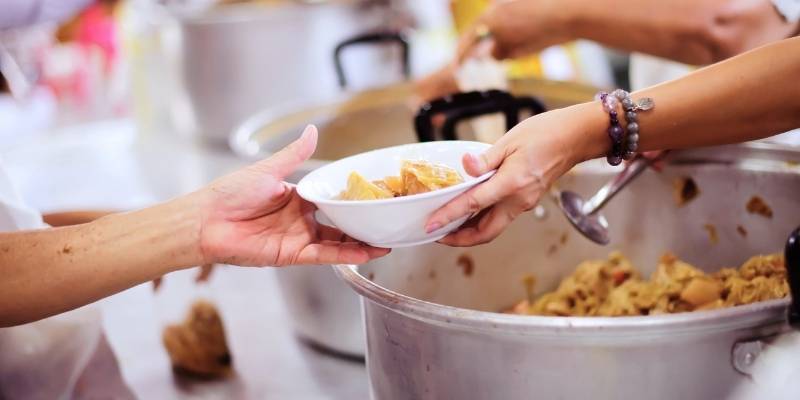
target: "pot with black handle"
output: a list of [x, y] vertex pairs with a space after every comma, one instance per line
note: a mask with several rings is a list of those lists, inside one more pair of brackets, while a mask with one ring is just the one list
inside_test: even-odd
[[[797, 326], [799, 283], [797, 212], [800, 207], [800, 152], [768, 144], [746, 144], [675, 152], [660, 173], [648, 170], [606, 206], [612, 241], [607, 248], [590, 242], [575, 232], [550, 196], [542, 200], [540, 213], [524, 213], [494, 242], [471, 248], [451, 248], [435, 244], [408, 249], [396, 249], [391, 255], [362, 266], [334, 266], [336, 271], [363, 299], [368, 349], [366, 357], [373, 399], [412, 398], [416, 399], [473, 398], [522, 399], [536, 398], [649, 399], [725, 399], [736, 387], [758, 384], [750, 370], [770, 341]], [[663, 252], [668, 251], [709, 273], [723, 267], [738, 266], [753, 255], [783, 252], [787, 233], [793, 232], [785, 251], [794, 304], [786, 298], [721, 309], [676, 314], [628, 317], [562, 317], [513, 315], [500, 313], [526, 297], [525, 277], [536, 276], [535, 296], [555, 288], [582, 260], [604, 259], [611, 250], [620, 250], [648, 277]], [[590, 194], [620, 170], [600, 161], [585, 162], [558, 182], [559, 187]], [[699, 194], [681, 207], [674, 200], [674, 183], [691, 178]], [[757, 197], [767, 207], [759, 212], [749, 212], [746, 204]]]

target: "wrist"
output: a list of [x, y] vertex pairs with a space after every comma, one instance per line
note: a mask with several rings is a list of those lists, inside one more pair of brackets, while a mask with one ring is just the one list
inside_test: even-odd
[[603, 157], [609, 152], [610, 147], [610, 143], [607, 132], [609, 121], [608, 115], [604, 110], [602, 105], [598, 101], [588, 102], [569, 107], [565, 109], [569, 113], [564, 120], [569, 121], [572, 128], [567, 131], [569, 137], [568, 141], [572, 150], [572, 160], [574, 164], [593, 159]]
[[161, 269], [161, 275], [181, 269], [205, 264], [205, 258], [201, 249], [202, 202], [198, 193], [195, 193], [179, 197], [164, 203], [134, 213], [134, 217], [140, 220], [147, 239], [152, 243], [153, 255], [153, 263]]
[[175, 235], [179, 235], [182, 238], [173, 244], [183, 256], [179, 258], [181, 262], [176, 266], [182, 268], [200, 265], [204, 265], [209, 263], [202, 247], [202, 230], [204, 219], [204, 211], [206, 202], [203, 190], [176, 198], [164, 204], [165, 212], [171, 215], [164, 220], [171, 221], [174, 227], [170, 229]]

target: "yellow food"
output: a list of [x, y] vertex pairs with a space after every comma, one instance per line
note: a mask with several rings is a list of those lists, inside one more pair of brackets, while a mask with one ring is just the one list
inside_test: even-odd
[[562, 316], [630, 316], [685, 312], [727, 307], [786, 297], [789, 291], [783, 257], [779, 255], [754, 256], [737, 269], [725, 268], [709, 275], [669, 254], [664, 255], [649, 280], [641, 279], [640, 274], [620, 252], [612, 252], [607, 260], [592, 260], [581, 263], [571, 275], [563, 279], [556, 290], [542, 295], [532, 302], [526, 299], [516, 304], [507, 312], [515, 314]]
[[346, 200], [370, 200], [390, 198], [394, 197], [391, 191], [387, 188], [382, 187], [377, 184], [370, 182], [356, 172], [353, 172], [348, 176], [347, 189], [339, 195], [339, 199]]
[[399, 176], [389, 176], [381, 180], [371, 182], [356, 172], [352, 172], [348, 178], [347, 187], [337, 198], [343, 200], [371, 200], [391, 198], [423, 193], [448, 187], [464, 181], [460, 174], [454, 169], [444, 165], [417, 160], [403, 160]]

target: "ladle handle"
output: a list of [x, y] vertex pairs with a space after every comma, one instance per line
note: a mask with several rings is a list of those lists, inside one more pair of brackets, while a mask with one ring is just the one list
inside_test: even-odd
[[410, 69], [410, 61], [409, 42], [402, 33], [394, 31], [385, 31], [381, 32], [372, 32], [360, 34], [345, 40], [340, 43], [335, 47], [333, 56], [334, 60], [334, 64], [338, 80], [339, 86], [343, 89], [347, 87], [347, 81], [342, 62], [341, 55], [344, 49], [351, 46], [359, 44], [376, 43], [385, 43], [392, 42], [396, 43], [400, 46], [402, 53], [402, 65], [404, 77], [409, 80], [411, 74]]
[[788, 314], [788, 321], [790, 325], [796, 329], [800, 329], [800, 227], [791, 233], [787, 241], [785, 249], [785, 265], [791, 296], [791, 302]]
[[626, 165], [622, 172], [615, 176], [614, 179], [605, 185], [591, 198], [585, 202], [582, 210], [584, 214], [591, 215], [599, 211], [609, 201], [625, 187], [635, 178], [651, 165], [664, 158], [667, 152], [665, 151], [660, 153], [657, 157], [650, 158], [639, 156], [630, 163]]

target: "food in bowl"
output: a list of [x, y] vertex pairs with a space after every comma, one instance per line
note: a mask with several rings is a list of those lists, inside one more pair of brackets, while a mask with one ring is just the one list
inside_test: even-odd
[[[307, 174], [297, 183], [297, 194], [317, 207], [316, 217], [320, 223], [335, 227], [350, 237], [376, 247], [395, 248], [415, 246], [433, 242], [440, 239], [466, 222], [467, 215], [431, 232], [426, 229], [426, 224], [431, 214], [455, 198], [491, 177], [495, 171], [491, 171], [476, 177], [471, 176], [463, 169], [462, 160], [465, 154], [482, 154], [492, 146], [478, 142], [454, 140], [407, 144], [374, 150], [344, 158], [324, 165]], [[441, 171], [442, 168], [425, 169], [411, 168], [417, 164], [409, 161], [405, 174], [408, 187], [396, 191], [399, 197], [379, 199], [374, 194], [363, 196], [345, 191], [344, 197], [357, 199], [367, 197], [377, 200], [350, 201], [340, 198], [344, 184], [353, 171], [362, 172], [367, 179], [378, 179], [389, 175], [404, 180], [400, 171], [403, 161], [424, 160], [423, 166], [435, 165], [452, 167], [456, 173], [449, 172], [441, 176], [432, 171]], [[429, 192], [417, 194], [421, 189], [410, 182], [411, 175]], [[390, 179], [383, 184], [395, 184], [398, 179]], [[451, 185], [456, 180], [461, 183]]]
[[464, 182], [463, 177], [454, 169], [445, 165], [421, 160], [403, 160], [399, 176], [390, 176], [371, 182], [355, 171], [351, 172], [348, 178], [346, 189], [339, 194], [338, 199], [343, 200], [374, 200], [413, 195], [441, 189]]
[[640, 273], [621, 252], [612, 252], [607, 260], [592, 260], [581, 263], [572, 274], [563, 279], [555, 291], [549, 292], [532, 301], [523, 300], [507, 311], [512, 314], [558, 316], [636, 316], [697, 311], [729, 307], [785, 297], [789, 292], [783, 255], [778, 254], [753, 256], [739, 268], [724, 268], [712, 274], [708, 274], [670, 254], [662, 256], [656, 269], [649, 280], [642, 279]]

